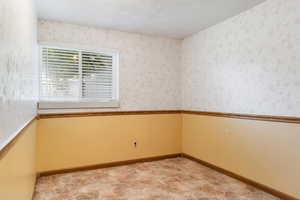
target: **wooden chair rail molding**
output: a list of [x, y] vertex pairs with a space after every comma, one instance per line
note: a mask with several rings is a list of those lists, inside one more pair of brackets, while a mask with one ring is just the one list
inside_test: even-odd
[[49, 114], [39, 114], [38, 118], [44, 119], [45, 118], [57, 118], [76, 117], [80, 117], [99, 116], [105, 116], [124, 115], [139, 115], [158, 114], [178, 114], [182, 112], [179, 110], [132, 110], [130, 111], [113, 111], [95, 112], [86, 112], [68, 113]]
[[51, 114], [39, 114], [38, 118], [44, 119], [49, 118], [54, 118], [77, 117], [100, 116], [126, 115], [136, 115], [159, 114], [190, 114], [207, 116], [224, 117], [230, 118], [245, 119], [251, 120], [268, 121], [278, 122], [291, 123], [300, 123], [300, 117], [278, 116], [264, 115], [244, 114], [234, 113], [212, 112], [204, 111], [182, 110], [138, 110], [134, 111], [119, 111], [97, 112], [91, 112], [73, 113]]
[[300, 123], [300, 117], [281, 116], [263, 115], [246, 114], [232, 113], [215, 112], [201, 111], [184, 110], [180, 111], [185, 114], [192, 114], [209, 116], [222, 117], [232, 118], [243, 119], [253, 120], [266, 121], [280, 122], [291, 123]]
[[31, 125], [34, 121], [35, 119], [36, 121], [37, 117], [35, 117], [27, 123], [18, 133], [8, 144], [1, 149], [0, 150], [0, 160], [5, 156], [18, 140], [21, 136], [25, 129]]

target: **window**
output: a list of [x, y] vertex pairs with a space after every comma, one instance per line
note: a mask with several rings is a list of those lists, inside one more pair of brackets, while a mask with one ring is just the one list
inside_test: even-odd
[[40, 109], [63, 108], [76, 108], [107, 107], [116, 107], [118, 95], [117, 92], [117, 75], [118, 53], [112, 53], [96, 52], [72, 49], [67, 49], [42, 46], [40, 56], [40, 100], [39, 107]]

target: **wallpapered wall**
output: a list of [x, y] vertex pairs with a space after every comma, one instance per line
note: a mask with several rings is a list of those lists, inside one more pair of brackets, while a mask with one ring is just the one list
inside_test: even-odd
[[36, 19], [34, 7], [32, 0], [25, 0], [21, 1], [17, 0], [10, 0], [8, 1], [0, 1], [0, 150], [12, 138], [13, 138], [18, 131], [21, 128], [36, 115], [36, 105], [38, 89], [37, 76], [37, 63], [36, 54], [37, 50], [36, 27]]
[[84, 26], [68, 24], [50, 21], [39, 20], [38, 37], [39, 43], [63, 47], [75, 48], [91, 50], [117, 50], [120, 54], [120, 98], [121, 110], [176, 109], [180, 108], [180, 87], [178, 87], [180, 81], [181, 41], [167, 38], [150, 36], [109, 30]]
[[245, 113], [258, 114], [279, 115], [300, 116], [300, 11], [300, 0], [267, 0], [267, 1], [243, 13], [224, 22], [185, 39], [183, 43], [182, 66], [182, 83], [183, 109], [190, 109], [223, 112]]

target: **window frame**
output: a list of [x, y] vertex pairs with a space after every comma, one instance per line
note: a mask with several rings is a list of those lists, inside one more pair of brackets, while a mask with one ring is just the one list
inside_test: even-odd
[[[111, 108], [116, 108], [120, 107], [119, 98], [119, 52], [112, 50], [110, 51], [85, 49], [79, 48], [73, 48], [58, 46], [49, 45], [43, 44], [39, 44], [39, 62], [38, 71], [39, 79], [38, 77], [39, 83], [39, 91], [38, 110], [49, 110], [54, 109], [58, 110], [69, 109], [87, 109]], [[40, 94], [41, 86], [41, 70], [43, 63], [42, 59], [43, 53], [42, 55], [43, 48], [53, 48], [65, 50], [70, 50], [77, 51], [81, 54], [83, 52], [87, 52], [103, 54], [107, 55], [112, 56], [113, 61], [112, 68], [112, 99], [109, 101], [84, 100], [82, 99], [79, 101], [47, 101], [41, 100]], [[80, 77], [82, 77], [82, 67], [79, 66], [80, 70]], [[82, 86], [78, 89], [82, 90]]]

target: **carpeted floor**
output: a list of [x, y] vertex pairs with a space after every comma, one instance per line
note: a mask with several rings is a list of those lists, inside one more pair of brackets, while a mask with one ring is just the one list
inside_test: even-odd
[[125, 166], [109, 168], [87, 171], [57, 175], [39, 178], [36, 188], [34, 200], [251, 200], [277, 200], [279, 199], [236, 180], [219, 173], [190, 160], [183, 158], [175, 158], [159, 161], [142, 163]]

